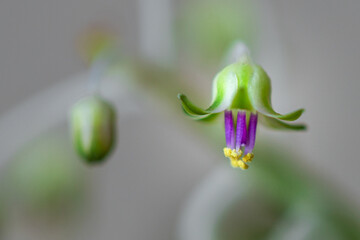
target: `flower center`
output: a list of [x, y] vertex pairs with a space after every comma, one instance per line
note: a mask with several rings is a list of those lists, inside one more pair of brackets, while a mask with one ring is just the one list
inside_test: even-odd
[[230, 159], [231, 166], [235, 168], [248, 169], [249, 166], [245, 163], [251, 162], [254, 156], [252, 152], [255, 144], [256, 129], [257, 121], [257, 114], [251, 113], [248, 126], [247, 127], [246, 115], [246, 111], [239, 111], [237, 115], [236, 128], [234, 126], [232, 111], [225, 111], [225, 135], [227, 147], [224, 148], [224, 156]]

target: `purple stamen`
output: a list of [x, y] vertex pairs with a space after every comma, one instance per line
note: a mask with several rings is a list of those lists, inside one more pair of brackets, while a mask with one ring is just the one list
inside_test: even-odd
[[226, 144], [228, 148], [234, 149], [235, 142], [234, 135], [234, 126], [232, 112], [231, 110], [225, 110], [224, 118], [225, 122], [225, 132]]
[[236, 138], [236, 150], [239, 150], [242, 146], [246, 144], [247, 131], [246, 130], [246, 112], [244, 111], [239, 111], [237, 115], [237, 119]]
[[251, 113], [249, 121], [248, 129], [247, 142], [246, 140], [245, 150], [245, 154], [250, 153], [251, 153], [255, 145], [256, 132], [257, 124], [258, 117], [257, 114], [255, 114]]

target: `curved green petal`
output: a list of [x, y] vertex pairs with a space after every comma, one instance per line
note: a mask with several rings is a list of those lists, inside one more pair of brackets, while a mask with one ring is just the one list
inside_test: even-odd
[[204, 122], [212, 122], [217, 119], [217, 117], [221, 114], [219, 113], [214, 113], [210, 114], [200, 115], [189, 114], [189, 112], [182, 107], [183, 112], [194, 120]]
[[221, 112], [228, 108], [231, 104], [237, 92], [238, 88], [238, 79], [236, 74], [233, 70], [233, 67], [230, 65], [224, 69], [218, 74], [215, 77], [213, 84], [213, 93], [212, 91], [213, 99], [211, 105], [204, 111], [208, 112], [215, 113]]
[[282, 121], [278, 120], [274, 118], [269, 117], [260, 114], [259, 117], [259, 121], [265, 126], [273, 129], [282, 130], [298, 130], [296, 131], [306, 130], [306, 125], [302, 124], [289, 124]]
[[183, 94], [178, 94], [178, 98], [182, 101], [182, 107], [186, 114], [190, 116], [196, 120], [199, 120], [207, 118], [214, 114], [221, 112], [228, 108], [231, 104], [237, 91], [238, 84], [238, 80], [236, 74], [230, 69], [225, 69], [222, 71], [215, 77], [213, 85], [213, 99], [211, 105], [205, 110], [195, 105]]
[[270, 79], [264, 70], [260, 66], [254, 65], [254, 72], [253, 76], [249, 82], [248, 89], [249, 98], [251, 103], [256, 110], [261, 113], [267, 116], [283, 120], [292, 121], [296, 120], [301, 116], [305, 109], [300, 109], [290, 113], [283, 115], [278, 113], [274, 111], [271, 105], [271, 84]]
[[178, 98], [181, 100], [182, 106], [183, 111], [188, 115], [196, 120], [199, 120], [207, 118], [212, 113], [209, 113], [202, 109], [196, 106], [183, 94], [178, 94]]

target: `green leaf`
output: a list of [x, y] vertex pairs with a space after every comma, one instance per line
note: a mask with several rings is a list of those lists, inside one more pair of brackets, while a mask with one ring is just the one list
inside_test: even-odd
[[254, 72], [253, 76], [249, 82], [248, 87], [248, 92], [250, 101], [254, 108], [259, 112], [267, 116], [283, 120], [292, 121], [296, 120], [301, 116], [305, 109], [300, 109], [290, 113], [283, 115], [278, 113], [274, 111], [271, 105], [271, 84], [270, 79], [266, 73], [261, 67], [256, 65], [254, 68]]
[[264, 115], [260, 114], [259, 115], [259, 121], [265, 126], [273, 129], [282, 130], [296, 130], [300, 131], [302, 130], [306, 130], [306, 125], [302, 124], [289, 124], [274, 118], [268, 117]]

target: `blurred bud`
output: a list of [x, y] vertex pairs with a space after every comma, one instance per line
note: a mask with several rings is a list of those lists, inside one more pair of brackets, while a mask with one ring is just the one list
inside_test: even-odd
[[115, 111], [112, 105], [97, 95], [92, 95], [81, 100], [72, 107], [71, 118], [73, 142], [78, 153], [89, 163], [101, 162], [108, 154], [112, 148], [115, 140], [115, 128], [116, 116]]
[[77, 41], [77, 48], [85, 62], [90, 64], [94, 62], [98, 58], [102, 55], [106, 54], [113, 49], [116, 44], [115, 41], [116, 37], [114, 31], [104, 26], [97, 24], [92, 26], [81, 33]]

